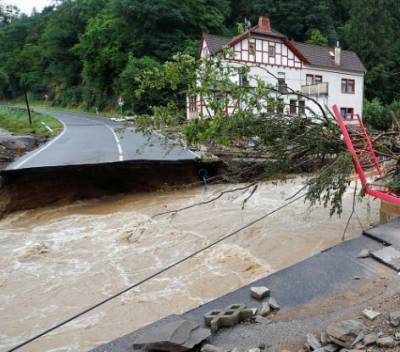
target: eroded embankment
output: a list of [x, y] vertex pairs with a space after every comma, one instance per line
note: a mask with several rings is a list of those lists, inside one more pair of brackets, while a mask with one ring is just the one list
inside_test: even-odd
[[75, 166], [29, 169], [2, 171], [0, 187], [0, 217], [15, 211], [33, 209], [54, 204], [66, 204], [77, 200], [88, 199], [127, 192], [146, 192], [169, 188], [202, 181], [202, 175], [215, 175], [221, 167], [221, 163], [204, 163], [192, 161], [169, 162], [151, 161], [136, 161], [130, 162]]

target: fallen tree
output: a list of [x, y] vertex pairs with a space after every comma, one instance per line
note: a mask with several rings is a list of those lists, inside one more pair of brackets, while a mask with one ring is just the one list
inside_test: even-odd
[[[316, 170], [323, 170], [318, 176], [310, 177], [303, 188], [307, 191], [306, 198], [312, 205], [319, 203], [331, 208], [331, 214], [342, 212], [342, 196], [350, 184], [350, 176], [353, 172], [353, 161], [348, 153], [335, 120], [327, 108], [322, 106], [317, 101], [294, 90], [282, 83], [269, 71], [256, 65], [235, 67], [227, 64], [224, 58], [232, 52], [225, 52], [199, 60], [187, 55], [179, 54], [160, 68], [145, 71], [137, 80], [139, 88], [134, 92], [139, 97], [167, 90], [173, 91], [174, 100], [168, 100], [161, 106], [152, 106], [153, 115], [138, 115], [135, 120], [138, 129], [145, 132], [155, 129], [167, 133], [177, 133], [185, 139], [181, 142], [191, 146], [206, 145], [210, 151], [223, 147], [245, 154], [251, 150], [252, 156], [265, 159], [263, 179], [284, 179], [287, 174], [297, 172], [312, 172]], [[400, 157], [397, 153], [400, 148], [400, 133], [394, 129], [386, 132], [371, 131], [378, 155], [394, 162], [380, 181], [394, 190], [400, 190]], [[186, 119], [186, 98], [191, 97], [200, 97], [204, 103], [204, 110], [198, 116], [190, 121]], [[290, 114], [281, 98], [288, 94], [312, 101], [308, 107], [297, 105], [298, 114]], [[278, 81], [276, 86], [268, 84], [257, 76], [250, 73], [252, 67], [264, 70]], [[241, 84], [238, 76], [245, 77], [248, 84]]]

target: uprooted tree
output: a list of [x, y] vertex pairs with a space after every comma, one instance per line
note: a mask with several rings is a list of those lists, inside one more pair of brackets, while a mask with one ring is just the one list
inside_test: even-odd
[[[312, 205], [320, 203], [331, 208], [331, 214], [342, 212], [342, 196], [350, 184], [350, 176], [353, 171], [353, 163], [345, 148], [339, 128], [327, 109], [311, 98], [294, 91], [284, 84], [270, 85], [251, 72], [251, 65], [237, 67], [226, 63], [225, 56], [233, 54], [227, 51], [199, 60], [187, 55], [178, 54], [162, 66], [144, 71], [137, 79], [138, 87], [135, 93], [138, 99], [149, 94], [171, 97], [163, 100], [158, 106], [152, 106], [148, 115], [144, 114], [136, 117], [137, 128], [145, 132], [154, 129], [166, 132], [177, 132], [184, 137], [184, 142], [193, 146], [201, 144], [206, 145], [211, 152], [216, 148], [227, 148], [238, 151], [251, 150], [252, 154], [264, 159], [266, 164], [261, 179], [279, 179], [290, 173], [319, 171], [309, 178], [304, 187], [306, 198]], [[394, 189], [400, 189], [399, 156], [395, 155], [396, 142], [399, 146], [399, 132], [390, 131], [376, 134], [376, 148], [387, 158], [396, 162], [384, 176], [384, 182]], [[195, 119], [186, 120], [186, 111], [187, 97], [200, 97], [204, 103], [203, 109]], [[297, 107], [298, 114], [290, 114], [284, 102], [281, 98], [288, 94], [311, 100], [312, 104]], [[262, 69], [279, 81], [274, 75], [265, 68], [257, 66], [258, 69]], [[245, 77], [245, 84], [238, 77]]]

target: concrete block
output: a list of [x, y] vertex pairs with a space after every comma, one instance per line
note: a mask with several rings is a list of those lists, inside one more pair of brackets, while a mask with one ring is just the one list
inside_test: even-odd
[[270, 296], [270, 291], [267, 287], [261, 286], [263, 287], [251, 287], [251, 296], [256, 299], [259, 300], [261, 300], [265, 298]]
[[253, 317], [253, 309], [247, 309], [245, 305], [241, 304], [234, 304], [229, 306], [224, 309], [211, 311], [205, 314], [204, 319], [206, 325], [211, 327], [211, 330], [215, 332], [222, 327], [230, 327], [235, 325], [242, 321], [247, 320]]

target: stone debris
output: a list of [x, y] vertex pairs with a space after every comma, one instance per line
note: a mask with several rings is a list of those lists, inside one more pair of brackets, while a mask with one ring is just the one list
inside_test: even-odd
[[258, 348], [252, 348], [247, 351], [249, 352], [260, 352], [262, 351]]
[[133, 349], [138, 349], [155, 350], [173, 352], [181, 352], [188, 351], [208, 338], [211, 334], [209, 330], [202, 328], [195, 322], [184, 319], [179, 317], [176, 321], [166, 323], [163, 325], [150, 329], [146, 331], [134, 341]]
[[377, 318], [382, 313], [373, 310], [371, 309], [365, 309], [362, 313], [364, 317], [365, 317], [370, 320], [373, 320]]
[[272, 321], [266, 318], [259, 315], [258, 315], [254, 317], [254, 322], [258, 324], [262, 324], [267, 325], [265, 324], [270, 324]]
[[263, 317], [264, 317], [268, 316], [271, 312], [271, 307], [268, 301], [262, 304], [258, 311], [258, 314]]
[[376, 342], [379, 347], [382, 347], [391, 348], [395, 346], [395, 342], [393, 338], [388, 336], [386, 337], [384, 337], [378, 338]]
[[394, 337], [396, 341], [400, 341], [400, 332], [396, 332], [394, 335]]
[[361, 258], [362, 259], [370, 257], [370, 251], [368, 249], [364, 249], [362, 250], [361, 250], [357, 257], [357, 258]]
[[322, 346], [316, 335], [312, 334], [307, 334], [306, 339], [305, 347], [306, 347], [308, 351], [313, 351], [318, 350], [322, 348]]
[[266, 288], [268, 287], [260, 286], [262, 287], [251, 287], [250, 292], [251, 290], [251, 296], [256, 299], [259, 300], [261, 300], [265, 298], [270, 296], [270, 289]]
[[360, 321], [356, 320], [347, 320], [328, 325], [326, 331], [331, 341], [336, 344], [345, 348], [351, 348], [354, 341], [359, 335], [359, 334], [365, 332], [366, 328]]
[[365, 346], [369, 346], [375, 344], [378, 338], [379, 337], [375, 334], [371, 333], [371, 334], [364, 335], [363, 342]]
[[220, 347], [214, 346], [216, 345], [208, 344], [204, 344], [201, 349], [201, 352], [226, 352], [226, 350]]
[[268, 300], [269, 305], [272, 310], [280, 310], [280, 307], [277, 301], [274, 297], [269, 297]]
[[389, 320], [391, 325], [395, 327], [398, 327], [400, 324], [400, 311], [395, 311], [397, 312], [391, 312], [389, 316]]
[[364, 336], [365, 336], [363, 332], [361, 332], [355, 339], [351, 345], [351, 347], [353, 347], [360, 343], [362, 341], [363, 341]]
[[253, 317], [253, 310], [246, 308], [246, 306], [242, 304], [233, 304], [221, 310], [214, 310], [207, 313], [204, 317], [205, 322], [206, 326], [210, 326], [212, 331], [215, 332], [222, 327], [230, 327], [236, 325], [242, 321], [247, 320]]
[[327, 332], [321, 332], [320, 337], [321, 344], [324, 346], [328, 344], [329, 341], [328, 336], [326, 333]]

